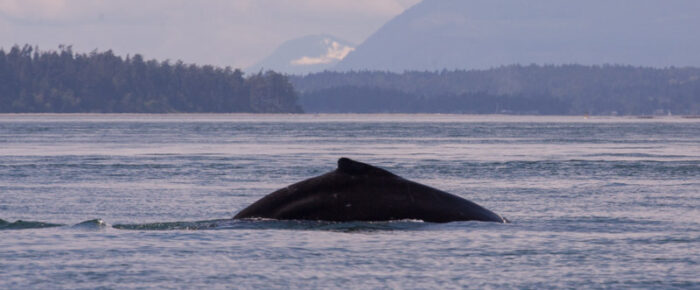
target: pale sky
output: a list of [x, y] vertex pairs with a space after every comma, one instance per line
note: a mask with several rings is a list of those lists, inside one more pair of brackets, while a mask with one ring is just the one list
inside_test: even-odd
[[203, 0], [197, 1], [175, 0], [0, 0], [0, 46], [6, 50], [15, 44], [39, 45], [42, 50], [56, 50], [59, 44], [73, 45], [73, 50], [77, 52], [103, 51], [109, 49], [120, 55], [140, 53], [147, 58], [181, 60], [187, 63], [207, 64], [244, 68], [265, 57], [284, 41], [311, 34], [328, 34], [358, 44], [389, 20], [421, 0]]

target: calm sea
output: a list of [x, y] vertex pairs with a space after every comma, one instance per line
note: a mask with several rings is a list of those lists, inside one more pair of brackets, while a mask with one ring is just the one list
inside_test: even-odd
[[[608, 118], [441, 115], [0, 115], [0, 289], [113, 288], [537, 288], [700, 288], [700, 120], [671, 117], [648, 119]], [[337, 158], [344, 156], [382, 167], [396, 174], [470, 199], [508, 218], [512, 223], [457, 222], [442, 224], [407, 221], [367, 223], [340, 223], [285, 221], [230, 221], [236, 212], [273, 190], [334, 169]]]

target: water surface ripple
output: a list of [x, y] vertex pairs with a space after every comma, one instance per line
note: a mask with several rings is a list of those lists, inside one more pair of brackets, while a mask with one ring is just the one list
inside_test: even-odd
[[[700, 124], [699, 120], [670, 117], [654, 119], [506, 116], [421, 115], [26, 115], [0, 115], [0, 289], [111, 288], [639, 288], [700, 288]], [[341, 155], [380, 166], [405, 177], [463, 196], [509, 218], [510, 224], [463, 222], [436, 224], [413, 221], [334, 223], [313, 221], [229, 220], [236, 212], [271, 191], [297, 181], [332, 170]]]

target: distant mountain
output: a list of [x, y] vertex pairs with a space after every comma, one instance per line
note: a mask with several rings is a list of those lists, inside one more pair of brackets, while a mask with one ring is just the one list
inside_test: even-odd
[[354, 45], [348, 42], [329, 35], [312, 35], [290, 40], [285, 42], [278, 47], [272, 54], [261, 61], [247, 68], [245, 72], [250, 72], [255, 73], [261, 70], [273, 70], [278, 72], [294, 74], [300, 74], [314, 72], [319, 72], [330, 68], [335, 65], [354, 49]]
[[620, 64], [657, 67], [676, 66], [700, 66], [700, 33], [696, 32], [700, 24], [700, 1], [690, 0], [661, 1], [655, 0], [596, 0], [576, 1], [542, 0], [424, 0], [387, 23], [360, 45], [336, 66], [336, 70], [387, 70], [391, 71], [459, 69], [483, 69], [514, 64], [581, 64], [585, 65], [606, 64]]

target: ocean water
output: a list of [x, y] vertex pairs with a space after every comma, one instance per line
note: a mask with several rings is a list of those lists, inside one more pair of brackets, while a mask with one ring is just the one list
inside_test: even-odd
[[[0, 115], [0, 289], [121, 288], [587, 288], [700, 288], [700, 119], [673, 117], [642, 119], [627, 117], [608, 118], [438, 115], [85, 115]], [[402, 176], [462, 196], [508, 218], [512, 223], [458, 222], [437, 224], [414, 221], [336, 223], [305, 221], [230, 221], [235, 213], [266, 194], [284, 186], [334, 169], [338, 158], [344, 156], [379, 166]]]

